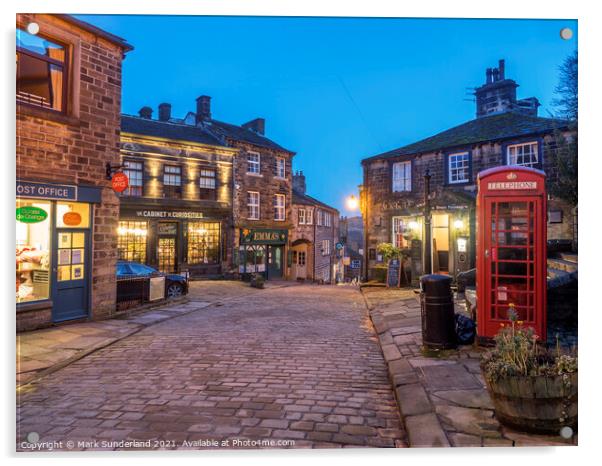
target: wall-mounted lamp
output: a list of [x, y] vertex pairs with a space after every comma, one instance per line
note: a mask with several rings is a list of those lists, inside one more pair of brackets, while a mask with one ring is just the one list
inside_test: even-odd
[[461, 219], [456, 219], [454, 222], [454, 226], [456, 229], [460, 229], [464, 228], [464, 221]]
[[419, 223], [415, 221], [410, 221], [408, 225], [410, 229], [414, 230], [418, 230], [420, 225], [419, 224]]
[[352, 211], [357, 209], [359, 204], [358, 201], [358, 199], [353, 195], [351, 195], [351, 196], [347, 198], [346, 205], [348, 210]]

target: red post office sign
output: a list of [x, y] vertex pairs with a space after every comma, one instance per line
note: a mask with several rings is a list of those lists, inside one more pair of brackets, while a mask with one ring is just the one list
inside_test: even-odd
[[121, 172], [120, 172], [113, 174], [112, 181], [112, 186], [114, 190], [115, 191], [119, 193], [123, 192], [124, 190], [128, 188], [129, 184], [129, 182], [128, 178], [126, 174]]
[[477, 221], [477, 334], [482, 339], [494, 338], [501, 326], [510, 324], [511, 310], [516, 314], [515, 318], [528, 327], [532, 327], [540, 338], [545, 341], [547, 320], [546, 303], [547, 268], [546, 251], [546, 206], [545, 173], [536, 169], [514, 166], [492, 168], [478, 174]]

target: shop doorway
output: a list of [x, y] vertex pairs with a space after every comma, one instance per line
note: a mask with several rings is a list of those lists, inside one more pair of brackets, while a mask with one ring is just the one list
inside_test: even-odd
[[449, 274], [449, 214], [432, 214], [432, 218], [431, 223], [432, 227], [432, 265], [433, 273], [438, 273]]
[[268, 272], [267, 279], [279, 278], [283, 278], [283, 254], [284, 246], [279, 246], [270, 245], [268, 248]]
[[157, 258], [158, 270], [165, 273], [177, 273], [177, 234], [178, 224], [174, 222], [160, 222], [157, 227]]
[[89, 232], [75, 229], [57, 229], [53, 272], [55, 277], [54, 284], [52, 316], [53, 323], [87, 317], [89, 309], [89, 257]]

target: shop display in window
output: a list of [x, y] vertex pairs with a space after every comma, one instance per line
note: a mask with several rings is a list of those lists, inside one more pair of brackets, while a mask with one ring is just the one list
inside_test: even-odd
[[215, 264], [219, 262], [220, 226], [219, 222], [188, 222], [188, 262], [190, 265], [201, 264]]

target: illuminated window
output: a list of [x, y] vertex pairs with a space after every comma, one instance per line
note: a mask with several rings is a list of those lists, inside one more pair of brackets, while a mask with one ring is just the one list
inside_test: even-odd
[[56, 222], [56, 226], [60, 228], [88, 228], [90, 224], [90, 204], [74, 202], [58, 202], [57, 205]]
[[253, 220], [258, 220], [260, 217], [260, 196], [258, 192], [253, 192], [251, 191], [247, 193], [248, 218], [248, 219]]
[[144, 263], [146, 262], [147, 236], [148, 232], [147, 222], [131, 221], [120, 221], [118, 229], [118, 239], [117, 243], [118, 259]]
[[181, 167], [179, 166], [165, 165], [164, 168], [163, 184], [164, 190], [164, 197], [173, 198], [181, 198], [182, 192], [182, 188]]
[[248, 152], [247, 155], [247, 173], [258, 174], [260, 174], [260, 154], [256, 152]]
[[402, 162], [394, 163], [392, 167], [392, 188], [393, 192], [398, 192], [411, 191], [411, 161]]
[[16, 302], [20, 303], [48, 299], [50, 291], [49, 285], [51, 245], [50, 241], [51, 211], [51, 203], [47, 201], [18, 199], [16, 205], [17, 209], [16, 218]]
[[188, 222], [188, 263], [192, 265], [195, 264], [215, 264], [219, 262], [220, 228], [219, 222]]
[[67, 78], [66, 48], [40, 36], [34, 36], [18, 28], [16, 35], [17, 84], [16, 95], [17, 102], [24, 103], [60, 112], [64, 111], [66, 106]]
[[463, 152], [465, 153], [451, 154], [448, 157], [448, 173], [449, 177], [448, 180], [450, 184], [468, 182], [469, 180], [469, 156], [468, 152]]
[[276, 194], [274, 198], [274, 220], [279, 221], [284, 221], [286, 216], [285, 211], [285, 195], [281, 194]]
[[129, 179], [128, 188], [122, 192], [121, 196], [143, 196], [143, 164], [144, 163], [126, 160], [123, 163], [124, 167], [123, 171]]
[[201, 189], [215, 189], [216, 185], [216, 175], [215, 170], [201, 169], [200, 172], [199, 185]]
[[517, 165], [529, 167], [535, 167], [539, 165], [538, 142], [533, 143], [519, 144], [511, 145], [507, 147], [507, 155], [508, 165]]
[[403, 217], [392, 217], [392, 242], [395, 247], [400, 248], [406, 248], [408, 245], [406, 240], [404, 236], [406, 228], [406, 225]]

